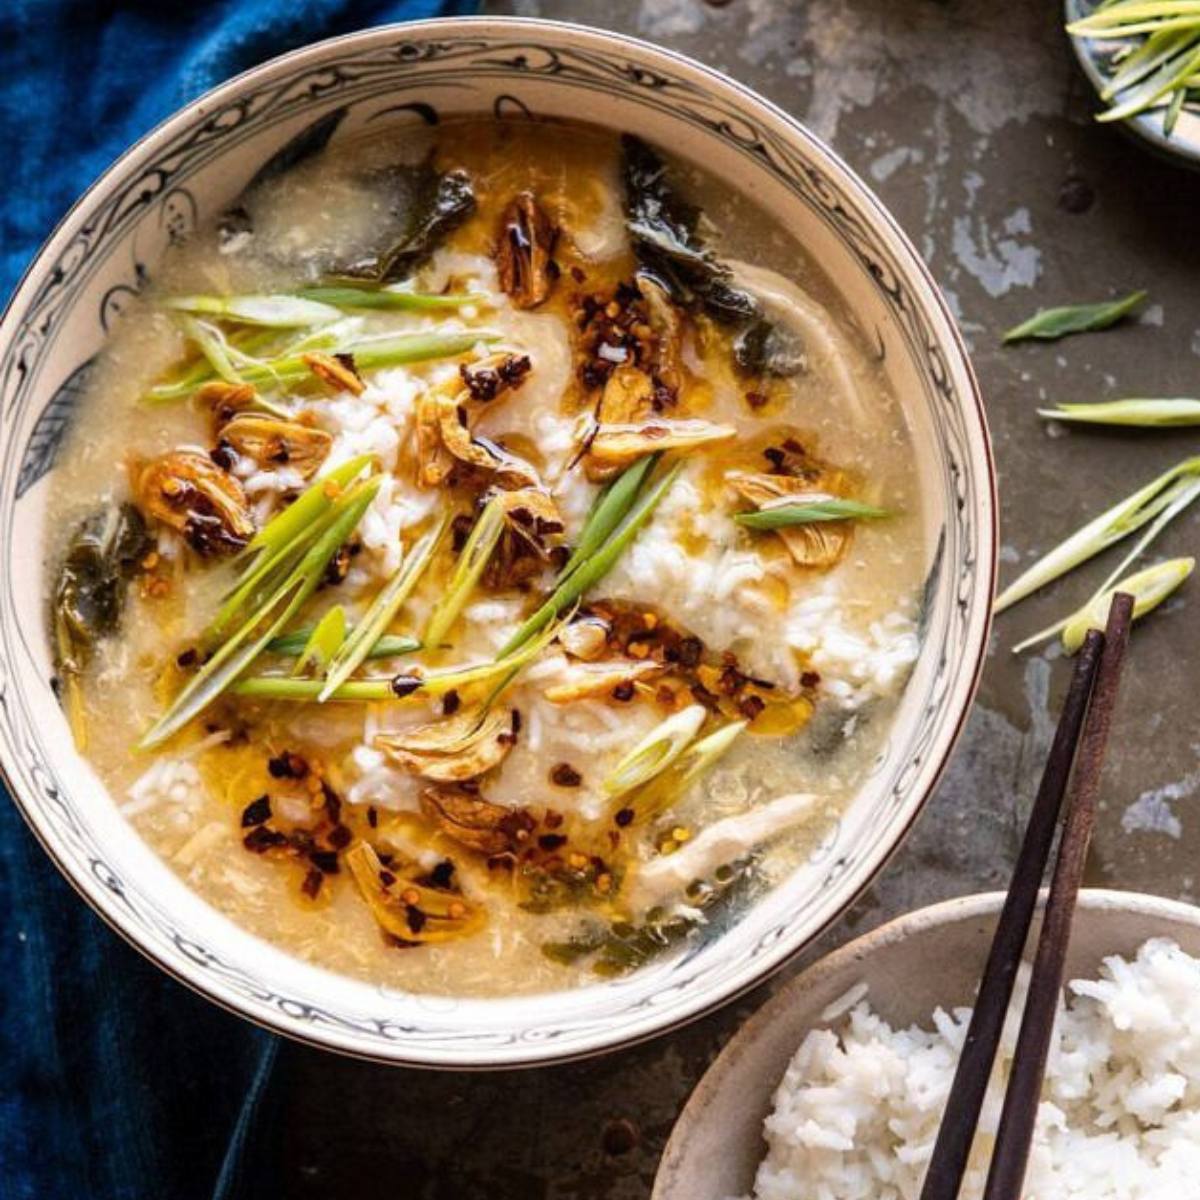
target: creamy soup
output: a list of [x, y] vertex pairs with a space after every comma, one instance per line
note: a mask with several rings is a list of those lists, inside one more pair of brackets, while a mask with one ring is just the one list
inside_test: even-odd
[[461, 122], [406, 136], [342, 142], [256, 188], [214, 226], [174, 250], [114, 338], [59, 464], [48, 585], [61, 697], [78, 741], [131, 823], [194, 890], [241, 925], [310, 962], [398, 989], [465, 994], [527, 993], [612, 976], [716, 931], [818, 846], [875, 761], [915, 655], [924, 547], [906, 422], [880, 365], [816, 262], [744, 199], [644, 143], [571, 126]]

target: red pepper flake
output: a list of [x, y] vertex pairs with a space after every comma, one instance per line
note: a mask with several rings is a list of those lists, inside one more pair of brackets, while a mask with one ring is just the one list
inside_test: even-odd
[[193, 647], [185, 650], [178, 655], [176, 661], [178, 666], [185, 669], [194, 666], [198, 661], [199, 655], [197, 649]]
[[768, 402], [769, 398], [763, 393], [756, 391], [750, 391], [745, 394], [746, 403], [753, 409], [759, 409], [765, 406]]
[[738, 711], [748, 720], [752, 721], [758, 717], [766, 707], [765, 702], [759, 696], [751, 694], [740, 699], [737, 704]]
[[564, 821], [563, 814], [557, 810], [547, 809], [544, 814], [543, 819], [543, 824], [549, 829], [556, 829], [561, 827]]
[[460, 707], [460, 698], [456, 690], [448, 690], [443, 697], [442, 707], [443, 715], [448, 716], [453, 715]]
[[615, 823], [622, 828], [629, 826], [632, 822], [635, 815], [633, 809], [627, 807], [619, 810], [615, 815]]
[[566, 844], [567, 839], [564, 835], [558, 834], [543, 834], [538, 839], [538, 844], [541, 849], [549, 852], [556, 850]]
[[431, 885], [437, 888], [446, 889], [452, 886], [455, 868], [451, 860], [445, 859], [438, 863], [430, 873], [430, 879]]
[[802, 687], [811, 689], [817, 687], [821, 681], [821, 677], [819, 673], [815, 671], [804, 671], [800, 677], [800, 682]]
[[250, 802], [243, 811], [241, 819], [242, 828], [248, 828], [264, 824], [272, 815], [269, 795], [265, 794]]
[[390, 887], [395, 884], [396, 880], [395, 874], [388, 870], [384, 869], [379, 872], [379, 878], [380, 882], [385, 888]]
[[268, 760], [268, 771], [273, 778], [280, 779], [303, 779], [308, 775], [309, 769], [307, 762], [301, 755], [286, 751]]
[[367, 817], [368, 825], [373, 829], [378, 826], [378, 812], [374, 806], [369, 806], [367, 812]]
[[255, 853], [264, 853], [270, 849], [286, 845], [288, 840], [285, 834], [261, 824], [250, 831], [243, 839], [243, 846], [248, 850]]
[[428, 918], [421, 910], [412, 905], [406, 905], [406, 922], [410, 930], [414, 934], [419, 934], [426, 924]]
[[703, 652], [703, 644], [700, 639], [694, 636], [681, 638], [676, 648], [679, 664], [686, 668], [692, 668], [699, 665]]
[[330, 846], [338, 850], [343, 849], [351, 843], [353, 836], [351, 830], [347, 827], [343, 825], [337, 825], [327, 836], [326, 840]]
[[325, 877], [318, 868], [311, 868], [307, 871], [301, 886], [302, 892], [311, 899], [315, 899], [320, 891]]
[[515, 708], [511, 710], [511, 727], [514, 737], [519, 733], [522, 727], [522, 719], [520, 711]]
[[557, 786], [567, 788], [575, 788], [580, 786], [582, 782], [582, 775], [567, 762], [560, 762], [552, 770], [550, 774], [551, 781]]
[[309, 860], [317, 870], [324, 874], [336, 874], [340, 871], [337, 852], [333, 850], [322, 850], [314, 849], [309, 852]]
[[633, 682], [626, 681], [616, 685], [611, 692], [612, 699], [622, 702], [627, 702], [633, 699], [635, 690]]
[[339, 822], [342, 805], [342, 801], [336, 792], [327, 781], [321, 780], [321, 789], [325, 809], [329, 818], [335, 825]]

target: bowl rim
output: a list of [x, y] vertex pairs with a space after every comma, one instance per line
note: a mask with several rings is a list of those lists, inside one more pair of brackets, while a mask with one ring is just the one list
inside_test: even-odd
[[[944, 296], [913, 243], [875, 193], [836, 151], [781, 107], [733, 77], [677, 51], [634, 36], [572, 22], [520, 17], [472, 16], [383, 23], [306, 44], [245, 69], [184, 104], [134, 141], [94, 180], [61, 217], [23, 271], [0, 314], [0, 348], [13, 336], [15, 316], [58, 251], [75, 235], [92, 200], [203, 110], [217, 107], [249, 85], [284, 76], [293, 66], [339, 49], [402, 36], [427, 39], [441, 32], [481, 31], [542, 33], [550, 37], [620, 48], [701, 76], [706, 84], [732, 94], [741, 105], [780, 124], [815, 157], [825, 160], [898, 254], [907, 276], [929, 313], [939, 315], [948, 372], [960, 382], [960, 407], [967, 422], [966, 457], [982, 471], [977, 481], [978, 555], [972, 566], [982, 595], [993, 596], [998, 568], [998, 508], [996, 471], [982, 394], [961, 330]], [[683, 1026], [751, 991], [831, 928], [858, 896], [870, 886], [904, 843], [941, 780], [971, 712], [986, 660], [992, 622], [991, 603], [979, 616], [974, 661], [956, 684], [957, 698], [934, 743], [937, 753], [921, 762], [926, 783], [887, 842], [863, 860], [861, 879], [839, 908], [809, 930], [802, 941], [783, 937], [732, 985], [699, 992], [664, 1020], [652, 1019], [633, 1032], [594, 1036], [580, 1049], [556, 1053], [552, 1039], [514, 1055], [497, 1046], [476, 1047], [472, 1052], [445, 1053], [420, 1046], [362, 1044], [355, 1033], [299, 1021], [275, 1010], [253, 1009], [246, 997], [230, 992], [182, 953], [173, 960], [146, 943], [105, 886], [55, 851], [52, 833], [43, 827], [37, 807], [25, 804], [0, 747], [0, 775], [19, 813], [55, 866], [87, 904], [117, 934], [170, 976], [224, 1009], [263, 1028], [305, 1044], [385, 1064], [435, 1069], [478, 1070], [521, 1068], [578, 1060], [637, 1045]], [[536, 1002], [542, 994], [522, 998]]]
[[[795, 975], [738, 1027], [697, 1081], [675, 1121], [657, 1167], [650, 1200], [667, 1200], [667, 1174], [678, 1170], [687, 1159], [684, 1143], [697, 1119], [718, 1096], [745, 1045], [751, 1044], [809, 989], [867, 959], [881, 947], [905, 941], [914, 935], [999, 914], [1008, 893], [998, 890], [955, 897], [903, 913], [822, 955]], [[1117, 911], [1142, 914], [1200, 927], [1200, 906], [1148, 893], [1107, 888], [1083, 888], [1078, 895], [1079, 910], [1100, 913]], [[1038, 912], [1043, 908], [1047, 893], [1045, 888], [1040, 894]], [[779, 1067], [781, 1076], [792, 1054]]]

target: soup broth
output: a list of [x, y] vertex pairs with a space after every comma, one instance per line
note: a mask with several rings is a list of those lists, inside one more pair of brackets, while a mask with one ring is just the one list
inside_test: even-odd
[[481, 995], [554, 989], [622, 972], [719, 928], [815, 849], [875, 761], [918, 645], [916, 620], [925, 551], [905, 417], [849, 312], [805, 250], [722, 184], [637, 142], [581, 127], [470, 121], [340, 143], [246, 195], [240, 206], [175, 250], [113, 339], [57, 469], [48, 585], [62, 696], [79, 742], [128, 819], [187, 884], [237, 923], [308, 961], [399, 990]]

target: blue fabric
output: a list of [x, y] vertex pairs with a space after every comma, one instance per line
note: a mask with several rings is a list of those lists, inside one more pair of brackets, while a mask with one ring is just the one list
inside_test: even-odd
[[[281, 1043], [222, 1011], [173, 982], [107, 930], [62, 880], [5, 796], [0, 801], [0, 893], [7, 911], [0, 935], [0, 1192], [8, 1200], [230, 1200], [279, 1194], [271, 1182], [277, 1144], [270, 1077]], [[38, 247], [74, 199], [136, 138], [191, 98], [237, 72], [303, 43], [385, 22], [474, 11], [470, 0], [70, 0], [0, 0], [0, 157], [6, 177], [0, 209], [0, 296], [7, 296]]]

